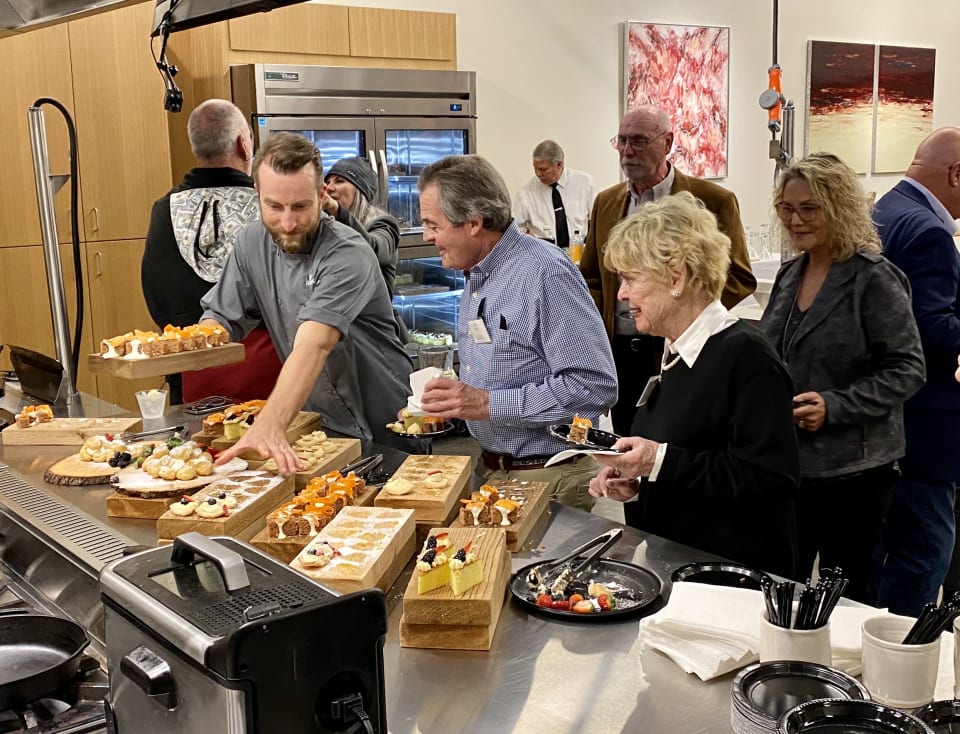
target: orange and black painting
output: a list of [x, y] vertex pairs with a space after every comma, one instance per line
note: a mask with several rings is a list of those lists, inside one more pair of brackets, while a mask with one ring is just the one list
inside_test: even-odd
[[917, 146], [933, 129], [933, 107], [936, 49], [880, 45], [877, 81], [877, 110], [875, 156], [873, 169], [874, 173], [901, 172], [906, 170]]

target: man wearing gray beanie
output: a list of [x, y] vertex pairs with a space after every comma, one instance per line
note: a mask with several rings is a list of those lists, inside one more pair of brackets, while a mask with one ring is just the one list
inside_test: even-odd
[[400, 228], [397, 220], [375, 205], [378, 189], [377, 177], [366, 160], [360, 157], [340, 159], [330, 169], [324, 179], [326, 187], [322, 205], [324, 210], [338, 221], [354, 229], [368, 241], [376, 254], [390, 297], [394, 292], [394, 283], [397, 267]]

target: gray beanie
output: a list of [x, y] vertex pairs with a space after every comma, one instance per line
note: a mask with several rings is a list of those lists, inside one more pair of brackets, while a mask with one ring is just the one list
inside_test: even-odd
[[345, 179], [355, 186], [364, 196], [368, 202], [374, 203], [378, 188], [378, 181], [367, 160], [361, 157], [352, 157], [339, 160], [331, 167], [324, 178], [325, 183], [333, 174]]

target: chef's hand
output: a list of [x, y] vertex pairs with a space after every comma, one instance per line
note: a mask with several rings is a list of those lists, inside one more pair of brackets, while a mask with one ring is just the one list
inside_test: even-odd
[[618, 469], [623, 477], [632, 479], [649, 476], [655, 461], [659, 443], [642, 437], [632, 436], [620, 438], [612, 448], [623, 453], [616, 455], [609, 455], [597, 454], [593, 455], [596, 460], [606, 466]]
[[617, 468], [608, 466], [603, 468], [597, 476], [590, 481], [588, 491], [593, 497], [603, 497], [620, 502], [625, 502], [636, 496], [639, 491], [639, 481], [635, 479], [625, 478]]
[[793, 409], [793, 419], [800, 429], [813, 432], [819, 430], [824, 423], [826, 415], [826, 409], [823, 397], [817, 392], [804, 392], [793, 397], [793, 402], [799, 406]]
[[301, 468], [301, 461], [290, 445], [286, 437], [286, 432], [268, 421], [264, 421], [261, 416], [232, 447], [221, 452], [217, 457], [215, 463], [221, 465], [245, 451], [250, 450], [266, 458], [273, 458], [277, 465], [277, 473], [283, 476], [288, 476], [293, 474]]
[[489, 406], [489, 395], [487, 391], [468, 385], [460, 381], [445, 377], [437, 377], [426, 384], [421, 400], [422, 409], [431, 415], [443, 418], [456, 418], [467, 420], [485, 421], [490, 419]]

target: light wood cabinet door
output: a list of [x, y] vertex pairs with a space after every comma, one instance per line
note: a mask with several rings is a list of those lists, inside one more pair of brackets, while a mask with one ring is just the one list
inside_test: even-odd
[[[0, 158], [3, 162], [3, 173], [0, 177], [0, 246], [41, 244], [41, 238], [27, 112], [38, 98], [49, 97], [57, 100], [73, 114], [74, 105], [70, 71], [70, 56], [66, 25], [60, 25], [0, 40], [0, 117]], [[67, 173], [69, 169], [69, 153], [67, 128], [61, 113], [49, 105], [43, 105], [50, 169], [55, 174]], [[54, 198], [59, 238], [62, 243], [70, 240], [68, 185]]]
[[[154, 329], [153, 321], [146, 306], [141, 288], [140, 269], [145, 240], [136, 240], [87, 243], [87, 265], [94, 344], [99, 345], [101, 340], [137, 329]], [[134, 411], [138, 410], [134, 393], [139, 390], [159, 387], [164, 381], [163, 377], [133, 380], [97, 375], [99, 398]]]
[[[28, 348], [55, 358], [56, 354], [42, 245], [0, 248], [0, 272], [3, 278], [4, 287], [0, 289], [0, 343]], [[96, 378], [86, 368], [86, 355], [92, 350], [93, 338], [90, 327], [89, 292], [85, 296], [85, 314], [79, 362], [78, 389], [91, 394], [97, 394]], [[74, 336], [76, 294], [72, 247], [61, 245], [60, 250], [65, 296], [68, 307], [68, 321], [71, 340]], [[1, 369], [11, 369], [8, 351], [4, 350], [0, 357]]]
[[456, 14], [358, 7], [349, 7], [350, 47], [350, 56], [398, 59], [424, 59], [456, 62]]
[[86, 242], [141, 238], [146, 234], [152, 203], [170, 189], [170, 155], [167, 130], [167, 112], [163, 109], [164, 85], [150, 53], [149, 34], [153, 13], [153, 2], [115, 10], [68, 23], [80, 152], [81, 186], [84, 207], [83, 220]]

